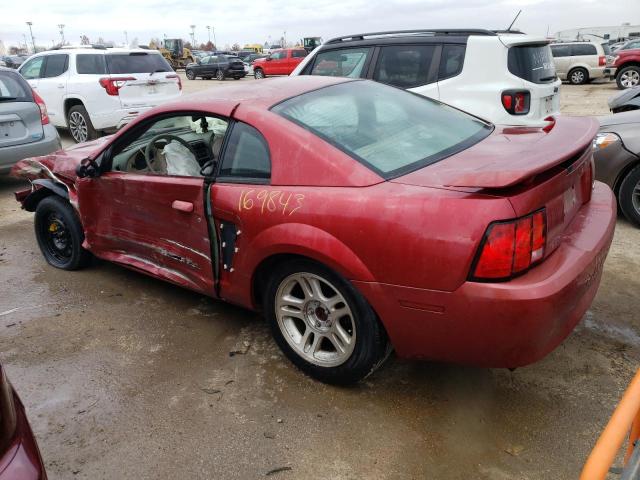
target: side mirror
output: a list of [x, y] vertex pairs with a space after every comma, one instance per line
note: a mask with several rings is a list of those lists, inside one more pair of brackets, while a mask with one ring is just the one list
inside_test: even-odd
[[76, 168], [76, 175], [80, 178], [87, 178], [85, 177], [93, 178], [97, 177], [99, 172], [99, 167], [94, 160], [89, 158], [84, 158]]

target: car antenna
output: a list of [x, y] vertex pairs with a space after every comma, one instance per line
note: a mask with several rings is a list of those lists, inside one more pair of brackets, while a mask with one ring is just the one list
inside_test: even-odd
[[507, 29], [506, 31], [509, 32], [511, 31], [511, 29], [515, 23], [522, 11], [523, 10], [519, 10], [519, 12], [518, 12], [508, 28]]

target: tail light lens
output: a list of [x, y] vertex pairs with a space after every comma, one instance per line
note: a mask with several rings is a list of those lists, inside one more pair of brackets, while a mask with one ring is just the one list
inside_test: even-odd
[[473, 265], [470, 280], [475, 281], [501, 281], [508, 280], [527, 271], [534, 265], [543, 259], [546, 242], [546, 213], [543, 209], [521, 218], [507, 221], [494, 222], [488, 227]]
[[530, 91], [518, 91], [510, 90], [508, 91], [503, 91], [501, 97], [503, 106], [507, 112], [513, 115], [524, 115], [530, 112]]
[[606, 66], [606, 56], [599, 56], [599, 66]]
[[42, 126], [50, 123], [50, 120], [48, 114], [46, 105], [43, 100], [38, 94], [35, 90], [32, 90], [33, 97], [35, 102], [38, 106], [40, 110], [41, 122]]
[[99, 81], [100, 85], [105, 89], [108, 95], [113, 96], [119, 96], [119, 89], [126, 84], [127, 81], [134, 81], [137, 79], [134, 77], [117, 77], [115, 78], [101, 78]]
[[166, 75], [167, 80], [168, 79], [177, 79], [177, 81], [179, 88], [180, 92], [182, 89], [182, 85], [180, 76], [176, 74]]

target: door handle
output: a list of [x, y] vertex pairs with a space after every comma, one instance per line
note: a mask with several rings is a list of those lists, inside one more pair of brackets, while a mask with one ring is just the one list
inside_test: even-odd
[[194, 208], [194, 207], [193, 203], [178, 200], [174, 200], [172, 204], [172, 208], [176, 210], [184, 212], [189, 213], [193, 212]]
[[58, 84], [57, 88], [62, 89], [64, 88], [64, 84]]

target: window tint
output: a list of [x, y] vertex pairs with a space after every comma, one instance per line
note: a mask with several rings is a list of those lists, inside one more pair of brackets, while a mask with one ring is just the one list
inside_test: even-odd
[[67, 71], [68, 63], [68, 55], [48, 55], [46, 58], [45, 69], [43, 77], [48, 78], [60, 76], [62, 74]]
[[26, 62], [20, 70], [20, 74], [21, 73], [25, 79], [31, 79], [40, 78], [40, 72], [44, 61], [44, 57], [37, 57]]
[[552, 45], [551, 48], [552, 53], [553, 57], [566, 57], [571, 55], [570, 45]]
[[535, 83], [544, 83], [553, 82], [556, 78], [555, 66], [549, 45], [545, 44], [543, 45], [527, 45], [510, 47], [508, 55], [508, 68], [511, 73], [527, 81]]
[[139, 73], [150, 73], [158, 71], [163, 72], [173, 72], [170, 66], [160, 54], [135, 53], [129, 54], [109, 54], [105, 55], [108, 72], [112, 74]]
[[306, 57], [307, 55], [307, 51], [305, 50], [293, 50], [292, 53], [292, 57], [295, 58], [299, 58]]
[[14, 101], [27, 102], [31, 102], [33, 99], [29, 85], [16, 73], [0, 71], [0, 100], [16, 99]]
[[234, 125], [230, 136], [228, 142], [220, 170], [220, 176], [229, 177], [241, 177], [253, 179], [269, 179], [271, 174], [271, 166], [268, 146], [262, 135], [254, 128], [246, 124], [238, 122]]
[[389, 84], [403, 88], [408, 88], [430, 83], [429, 72], [435, 50], [435, 46], [426, 46], [391, 46], [382, 48], [380, 54], [374, 75], [374, 79], [380, 82]]
[[612, 54], [611, 49], [608, 43], [603, 43], [601, 45], [603, 49], [604, 54], [606, 55], [610, 55]]
[[571, 46], [572, 55], [574, 56], [593, 55], [597, 55], [597, 51], [595, 46], [591, 44], [575, 44]]
[[430, 99], [377, 83], [365, 81], [352, 81], [331, 86], [294, 97], [272, 107], [272, 111], [305, 128], [348, 154], [385, 178], [393, 178], [433, 163], [469, 147], [489, 135], [492, 130], [491, 126], [465, 113]]
[[361, 77], [369, 53], [371, 48], [352, 48], [348, 49], [321, 51], [317, 54], [310, 75], [337, 76], [356, 78]]
[[287, 56], [286, 51], [280, 51], [278, 52], [273, 52], [275, 53], [271, 54], [271, 58], [274, 60], [285, 59]]
[[106, 74], [106, 66], [105, 64], [104, 55], [94, 54], [78, 54], [76, 57], [76, 70], [78, 74]]
[[444, 45], [442, 49], [439, 73], [439, 79], [446, 79], [458, 75], [462, 70], [465, 53], [465, 45]]

